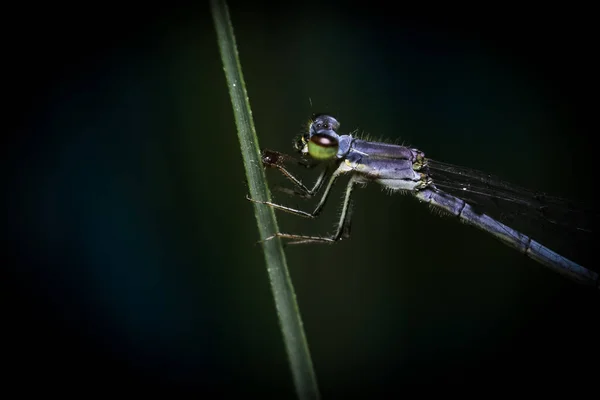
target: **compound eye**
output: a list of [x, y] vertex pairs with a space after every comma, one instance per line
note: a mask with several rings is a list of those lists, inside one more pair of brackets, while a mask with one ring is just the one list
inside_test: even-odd
[[339, 146], [339, 142], [336, 138], [329, 135], [321, 134], [314, 134], [310, 139], [308, 143], [308, 151], [311, 157], [320, 160], [325, 160], [334, 158], [337, 154]]

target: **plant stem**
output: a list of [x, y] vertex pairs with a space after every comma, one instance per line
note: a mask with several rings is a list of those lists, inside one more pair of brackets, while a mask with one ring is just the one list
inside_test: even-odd
[[[217, 34], [219, 47], [231, 100], [247, 179], [251, 198], [261, 201], [270, 201], [270, 194], [261, 160], [259, 147], [237, 50], [234, 34], [227, 6], [224, 0], [211, 0], [211, 8]], [[319, 399], [319, 394], [316, 378], [299, 311], [280, 238], [276, 238], [262, 243], [268, 274], [296, 391], [299, 399]], [[253, 203], [261, 241], [279, 231], [274, 211], [271, 207], [261, 204]]]

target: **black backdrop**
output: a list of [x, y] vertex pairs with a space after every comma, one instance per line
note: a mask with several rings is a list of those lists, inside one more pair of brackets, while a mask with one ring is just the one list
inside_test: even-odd
[[[5, 294], [3, 318], [5, 379], [24, 388], [41, 386], [67, 392], [81, 385], [89, 392], [124, 387], [143, 392], [162, 388], [227, 393], [269, 393], [293, 398], [293, 390], [261, 254], [251, 205], [245, 199], [246, 187], [229, 100], [207, 3], [190, 6], [52, 5], [6, 9], [3, 39], [5, 119], [3, 182], [5, 186]], [[525, 8], [522, 4], [491, 4], [387, 8], [383, 3], [233, 3], [230, 8], [261, 146], [291, 152], [291, 141], [312, 112], [331, 112], [339, 118], [345, 133], [358, 128], [377, 138], [406, 142], [436, 159], [481, 169], [528, 187], [593, 204], [597, 70], [592, 11], [573, 6]], [[576, 286], [475, 229], [437, 215], [410, 198], [387, 195], [374, 185], [356, 193], [352, 239], [332, 247], [291, 247], [286, 251], [322, 393], [328, 398], [364, 390], [376, 395], [409, 383], [563, 383], [583, 387], [597, 379], [599, 293]], [[288, 231], [323, 233], [333, 226], [341, 193], [336, 191], [322, 220], [312, 223], [281, 214], [280, 225]], [[309, 208], [305, 203], [276, 192], [276, 199]], [[268, 173], [274, 183], [284, 183], [277, 175]], [[584, 260], [595, 269], [593, 257]]]

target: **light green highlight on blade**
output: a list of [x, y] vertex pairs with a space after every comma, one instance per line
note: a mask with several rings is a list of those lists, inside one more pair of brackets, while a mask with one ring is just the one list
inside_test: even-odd
[[[262, 204], [252, 203], [254, 208], [265, 257], [266, 265], [284, 342], [298, 399], [320, 399], [317, 382], [299, 310], [280, 239], [263, 241], [278, 232], [278, 226], [273, 209]], [[211, 0], [211, 10], [217, 34], [218, 43], [234, 113], [240, 146], [251, 198], [255, 200], [270, 201], [270, 192], [266, 181], [250, 106], [237, 49], [232, 25], [226, 3], [222, 0]]]

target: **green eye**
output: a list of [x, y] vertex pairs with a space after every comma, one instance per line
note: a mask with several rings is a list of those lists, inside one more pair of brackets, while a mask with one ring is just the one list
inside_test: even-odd
[[320, 160], [325, 160], [334, 158], [337, 155], [339, 144], [336, 138], [326, 135], [318, 135], [313, 135], [308, 143], [308, 151], [311, 157]]

